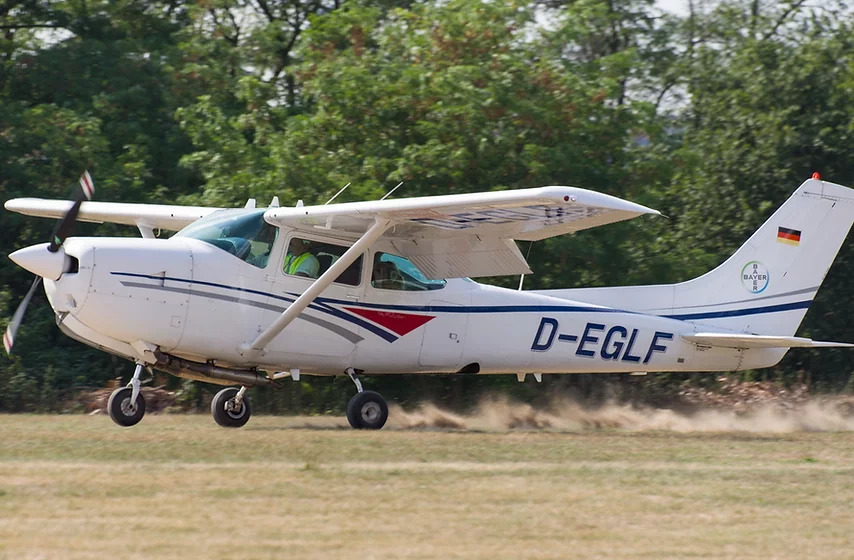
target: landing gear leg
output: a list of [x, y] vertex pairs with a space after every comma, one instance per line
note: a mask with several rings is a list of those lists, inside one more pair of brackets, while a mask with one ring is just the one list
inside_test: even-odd
[[356, 386], [358, 393], [363, 392], [363, 388], [361, 382], [357, 376], [354, 368], [351, 367], [346, 369], [346, 372], [350, 378]]
[[132, 378], [128, 386], [115, 390], [108, 399], [107, 409], [111, 419], [118, 425], [126, 427], [132, 426], [136, 424], [141, 420], [145, 413], [146, 405], [144, 398], [140, 393], [140, 381], [139, 379], [143, 366], [142, 364], [137, 364]]
[[212, 415], [216, 423], [221, 426], [235, 428], [244, 426], [248, 421], [251, 415], [251, 404], [245, 393], [247, 388], [243, 385], [239, 390], [235, 388], [227, 388], [223, 389], [216, 394], [211, 403], [211, 409]]
[[376, 392], [363, 390], [361, 383], [352, 367], [345, 371], [357, 387], [358, 392], [348, 403], [346, 416], [351, 426], [356, 429], [372, 429], [377, 430], [383, 427], [388, 417], [388, 406], [384, 398]]

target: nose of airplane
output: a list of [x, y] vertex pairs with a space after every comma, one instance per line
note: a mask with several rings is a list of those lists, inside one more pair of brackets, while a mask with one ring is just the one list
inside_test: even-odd
[[27, 270], [39, 276], [52, 280], [57, 280], [68, 267], [70, 264], [70, 259], [66, 254], [63, 248], [60, 247], [58, 251], [52, 252], [48, 250], [49, 243], [43, 243], [18, 250], [10, 254], [9, 258], [18, 265]]

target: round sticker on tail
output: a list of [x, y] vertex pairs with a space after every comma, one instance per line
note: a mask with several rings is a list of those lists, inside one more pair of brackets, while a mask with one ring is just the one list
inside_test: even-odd
[[742, 283], [749, 292], [756, 294], [763, 292], [767, 288], [769, 281], [769, 276], [767, 268], [759, 261], [749, 261], [743, 268], [741, 274]]

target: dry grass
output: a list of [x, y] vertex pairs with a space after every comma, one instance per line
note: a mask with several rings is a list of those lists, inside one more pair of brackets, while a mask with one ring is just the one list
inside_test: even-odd
[[206, 416], [148, 416], [137, 427], [121, 430], [104, 417], [60, 416], [0, 416], [0, 558], [182, 558], [555, 558], [812, 558], [852, 558], [854, 517], [854, 433], [737, 434], [599, 431], [576, 433], [513, 432], [493, 433], [406, 431], [357, 432], [342, 428], [342, 419], [293, 419], [256, 417], [242, 430], [221, 430]]

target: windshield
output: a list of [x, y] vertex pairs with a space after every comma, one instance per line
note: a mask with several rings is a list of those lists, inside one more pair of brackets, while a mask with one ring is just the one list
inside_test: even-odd
[[261, 268], [265, 268], [279, 229], [267, 223], [263, 217], [265, 210], [247, 211], [243, 209], [219, 211], [197, 221], [177, 233], [174, 237], [187, 237], [200, 240], [226, 251], [249, 264]]

